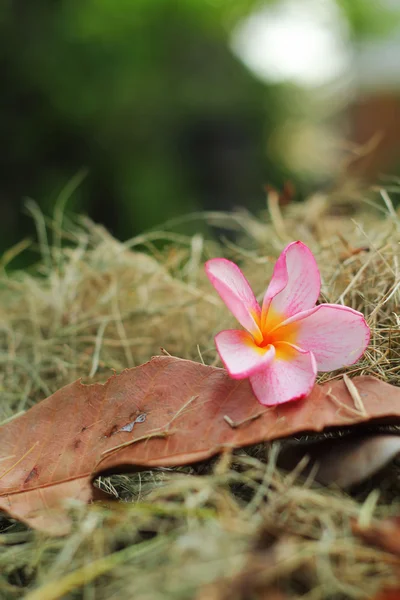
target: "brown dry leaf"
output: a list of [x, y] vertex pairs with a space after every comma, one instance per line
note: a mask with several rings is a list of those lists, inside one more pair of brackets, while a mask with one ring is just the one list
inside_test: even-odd
[[[196, 600], [244, 600], [251, 597], [252, 600], [289, 600], [288, 596], [282, 591], [275, 587], [269, 587], [260, 591], [252, 591], [252, 595], [250, 597], [248, 587], [245, 592], [246, 595], [243, 595], [243, 590], [236, 587], [237, 581], [224, 581], [208, 585], [201, 589], [199, 593], [196, 597]], [[265, 563], [263, 566], [265, 571]]]
[[384, 467], [400, 453], [400, 435], [394, 434], [381, 434], [376, 435], [334, 439], [295, 447], [289, 447], [282, 452], [278, 461], [279, 466], [288, 470], [293, 469], [304, 456], [308, 456], [309, 462], [303, 472], [304, 475], [312, 472], [316, 480], [326, 485], [333, 483], [342, 488], [347, 488], [364, 481]]
[[306, 431], [322, 431], [325, 427], [344, 426], [372, 420], [383, 422], [387, 418], [396, 423], [400, 422], [400, 390], [372, 377], [362, 377], [354, 379], [363, 405], [363, 411], [359, 410], [342, 380], [315, 387], [309, 398], [271, 408], [262, 407], [257, 401], [247, 380], [238, 381], [230, 378], [225, 370], [167, 356], [163, 356], [112, 377], [104, 384], [84, 385], [78, 381], [66, 386], [19, 417], [0, 428], [0, 508], [32, 526], [53, 534], [65, 534], [71, 526], [65, 506], [65, 499], [79, 499], [86, 502], [93, 499], [92, 479], [101, 473], [124, 472], [140, 467], [175, 466], [206, 459], [225, 449], [249, 445]]
[[370, 600], [399, 600], [400, 598], [400, 587], [398, 588], [388, 588], [381, 591], [375, 596]]
[[351, 524], [353, 534], [361, 538], [367, 543], [384, 550], [400, 558], [400, 517], [392, 517], [380, 521], [376, 521], [365, 527], [361, 526], [356, 520]]

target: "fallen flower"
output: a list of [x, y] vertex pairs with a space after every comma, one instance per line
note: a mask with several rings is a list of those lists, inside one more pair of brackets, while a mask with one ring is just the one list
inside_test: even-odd
[[317, 371], [331, 371], [354, 363], [362, 356], [369, 342], [370, 331], [363, 314], [348, 307], [334, 304], [323, 304], [316, 306], [320, 291], [320, 275], [314, 256], [308, 247], [298, 240], [288, 245], [277, 260], [271, 280], [260, 307], [248, 282], [237, 265], [227, 259], [219, 258], [208, 260], [205, 266], [208, 277], [227, 307], [246, 330], [226, 330], [218, 333], [215, 339], [216, 346], [222, 360], [231, 377], [237, 379], [249, 378], [254, 393], [261, 404], [271, 406], [305, 397], [311, 390], [315, 382]]

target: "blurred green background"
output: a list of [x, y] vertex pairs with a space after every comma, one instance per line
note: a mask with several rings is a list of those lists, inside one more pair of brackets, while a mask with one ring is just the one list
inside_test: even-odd
[[286, 180], [294, 183], [298, 200], [317, 187], [328, 185], [340, 174], [341, 158], [352, 144], [365, 144], [375, 132], [387, 128], [393, 140], [361, 174], [373, 177], [383, 172], [397, 173], [400, 162], [400, 114], [399, 103], [400, 73], [399, 3], [364, 0], [315, 0], [271, 2], [251, 0], [34, 0], [2, 0], [0, 7], [0, 131], [2, 147], [0, 162], [0, 250], [33, 232], [33, 224], [23, 210], [25, 197], [33, 197], [46, 214], [51, 214], [60, 191], [80, 172], [87, 173], [67, 204], [69, 210], [85, 212], [123, 239], [171, 218], [199, 209], [229, 209], [239, 205], [256, 211], [264, 206], [264, 184], [282, 188]]

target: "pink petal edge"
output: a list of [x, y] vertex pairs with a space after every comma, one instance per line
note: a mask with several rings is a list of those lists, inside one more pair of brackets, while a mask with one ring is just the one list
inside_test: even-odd
[[215, 343], [219, 354], [230, 376], [235, 379], [242, 379], [246, 378], [260, 370], [267, 367], [273, 361], [275, 354], [275, 349], [272, 345], [265, 348], [260, 348], [255, 344], [251, 335], [245, 331], [241, 330], [227, 330], [219, 332], [215, 338]]
[[223, 301], [241, 325], [251, 333], [257, 342], [261, 342], [263, 338], [259, 325], [261, 314], [261, 309], [247, 280], [238, 266], [233, 262], [223, 258], [215, 258], [206, 262], [205, 266], [206, 274]]
[[307, 311], [300, 312], [282, 323], [275, 331], [291, 323], [298, 323], [299, 330], [296, 336], [296, 344], [304, 350], [311, 351], [314, 355], [317, 362], [318, 371], [332, 371], [357, 362], [367, 348], [370, 338], [370, 329], [363, 314], [349, 307], [335, 304], [321, 304]]
[[296, 352], [296, 356], [290, 361], [275, 358], [271, 364], [264, 370], [259, 371], [250, 377], [250, 382], [254, 393], [260, 403], [266, 406], [275, 406], [284, 403], [301, 399], [307, 396], [311, 391], [315, 383], [317, 371], [316, 361], [312, 352], [307, 352], [288, 343]]
[[300, 241], [295, 241], [286, 246], [276, 262], [271, 280], [264, 297], [263, 301], [261, 322], [263, 328], [268, 320], [268, 312], [271, 308], [272, 313], [280, 315], [285, 319], [297, 313], [314, 307], [319, 296], [321, 283], [319, 270], [315, 259], [310, 249]]

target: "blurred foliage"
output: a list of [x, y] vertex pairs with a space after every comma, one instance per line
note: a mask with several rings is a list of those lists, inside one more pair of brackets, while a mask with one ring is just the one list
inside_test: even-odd
[[1, 208], [6, 221], [8, 211], [18, 220], [15, 204], [25, 195], [33, 195], [48, 212], [60, 187], [82, 167], [88, 167], [88, 176], [75, 197], [75, 205], [105, 223], [123, 237], [168, 218], [202, 206], [225, 206], [242, 200], [244, 194], [261, 194], [261, 175], [268, 167], [264, 162], [261, 130], [277, 111], [273, 109], [269, 118], [264, 116], [264, 103], [277, 103], [274, 94], [269, 99], [261, 83], [255, 81], [228, 50], [226, 20], [232, 20], [231, 11], [196, 0], [186, 3], [167, 0], [95, 0], [79, 0], [57, 3], [41, 0], [34, 3], [15, 1], [3, 12], [1, 43], [3, 47], [1, 70], [6, 79], [5, 91], [0, 101], [2, 139], [8, 143], [1, 167]]
[[337, 0], [338, 5], [342, 10], [347, 19], [352, 37], [357, 41], [380, 37], [388, 35], [398, 27], [400, 20], [400, 6], [396, 1], [386, 0], [378, 2], [371, 2], [367, 0]]
[[[0, 76], [3, 83], [0, 99], [0, 132], [3, 148], [0, 170], [1, 247], [16, 242], [31, 226], [21, 212], [24, 196], [33, 196], [49, 214], [60, 190], [83, 167], [89, 174], [71, 199], [70, 208], [87, 212], [122, 238], [167, 219], [197, 208], [226, 208], [245, 203], [252, 207], [260, 206], [263, 196], [262, 186], [266, 181], [279, 185], [291, 174], [267, 152], [267, 136], [285, 119], [290, 91], [284, 86], [268, 86], [256, 80], [230, 52], [229, 43], [232, 28], [249, 13], [266, 4], [257, 0], [69, 0], [57, 2], [49, 0], [3, 0], [0, 6]], [[368, 23], [373, 29], [386, 22], [383, 10], [365, 0], [339, 0], [355, 31], [366, 32]]]

